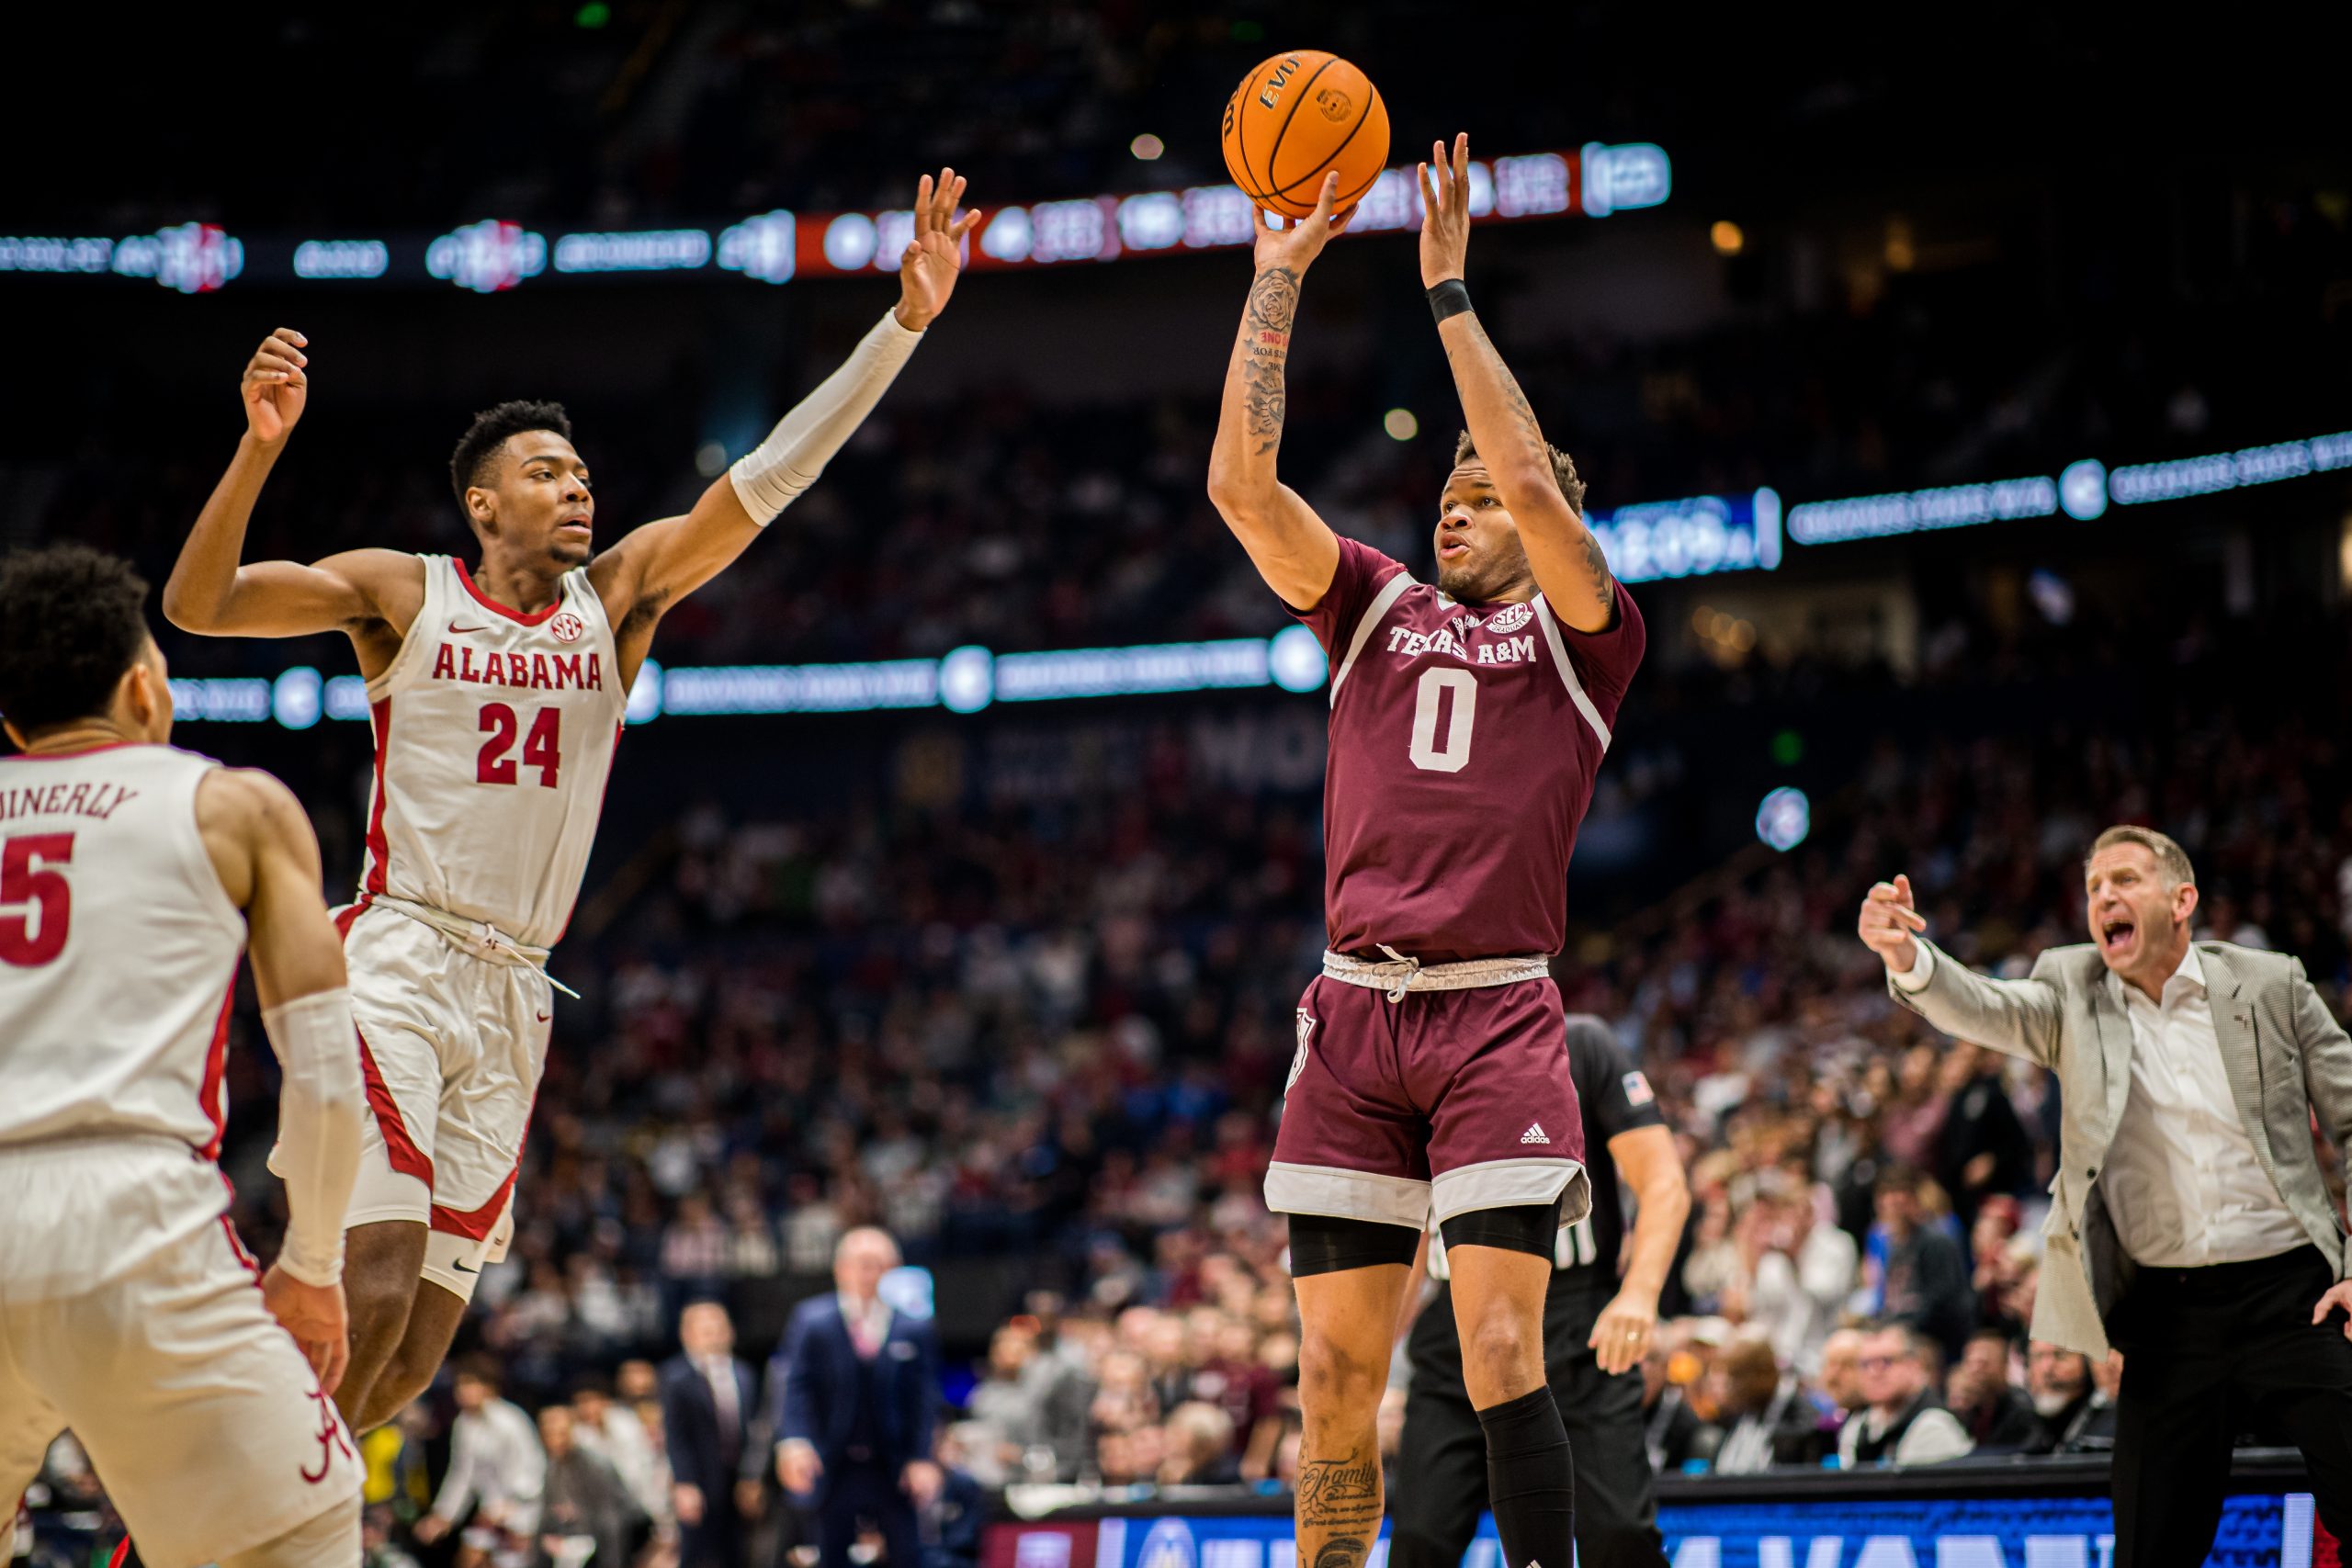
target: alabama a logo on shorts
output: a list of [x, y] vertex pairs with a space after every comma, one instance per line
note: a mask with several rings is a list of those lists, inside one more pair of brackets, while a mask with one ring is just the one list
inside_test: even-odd
[[1310, 1037], [1317, 1021], [1304, 1008], [1296, 1010], [1296, 1049], [1285, 1083], [1285, 1095], [1295, 1086], [1306, 1063]]

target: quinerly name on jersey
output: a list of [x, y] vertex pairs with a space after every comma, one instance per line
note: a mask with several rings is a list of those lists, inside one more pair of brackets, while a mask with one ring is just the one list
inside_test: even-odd
[[82, 782], [17, 789], [0, 789], [0, 821], [34, 817], [74, 816], [100, 820], [107, 819], [119, 807], [140, 794], [116, 784]]
[[595, 652], [552, 655], [541, 652], [487, 652], [478, 667], [472, 645], [439, 642], [431, 678], [540, 690], [604, 690], [605, 684], [601, 656]]
[[1521, 637], [1508, 637], [1477, 644], [1475, 653], [1450, 629], [1442, 627], [1426, 634], [1400, 626], [1391, 628], [1387, 650], [1409, 659], [1430, 653], [1450, 655], [1467, 662], [1490, 665], [1534, 661], [1536, 638], [1534, 633]]

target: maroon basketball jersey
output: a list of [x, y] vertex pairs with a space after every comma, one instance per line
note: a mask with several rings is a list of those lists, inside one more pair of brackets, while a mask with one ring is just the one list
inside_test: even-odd
[[1329, 739], [1325, 797], [1327, 936], [1333, 951], [1378, 958], [1381, 945], [1428, 962], [1558, 952], [1565, 942], [1566, 869], [1622, 699], [1646, 645], [1642, 616], [1623, 584], [1616, 585], [1617, 625], [1607, 633], [1585, 634], [1561, 624], [1540, 595], [1530, 603], [1465, 606], [1411, 579], [1400, 564], [1357, 541], [1342, 538], [1336, 577], [1319, 605], [1301, 616], [1322, 642], [1331, 665]]

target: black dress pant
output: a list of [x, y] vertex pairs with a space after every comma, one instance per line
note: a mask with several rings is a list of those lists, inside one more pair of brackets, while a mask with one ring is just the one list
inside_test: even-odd
[[2352, 1349], [2341, 1314], [2313, 1325], [2312, 1309], [2334, 1282], [2333, 1269], [2316, 1248], [2302, 1248], [2273, 1258], [2184, 1269], [2142, 1269], [2113, 1315], [2109, 1336], [2126, 1359], [2117, 1407], [2113, 1483], [2116, 1532], [2114, 1568], [2199, 1568], [2212, 1545], [2222, 1507], [2234, 1437], [2242, 1430], [2300, 1448], [2306, 1461], [2319, 1516], [2338, 1539], [2352, 1539]]
[[889, 1568], [919, 1568], [922, 1561], [919, 1524], [915, 1506], [900, 1485], [900, 1468], [876, 1461], [846, 1460], [826, 1472], [818, 1516], [820, 1568], [850, 1568], [850, 1551], [864, 1526], [876, 1528], [884, 1538]]
[[[1658, 1530], [1644, 1427], [1641, 1377], [1637, 1370], [1613, 1377], [1602, 1372], [1585, 1340], [1611, 1293], [1600, 1280], [1583, 1288], [1556, 1280], [1545, 1304], [1546, 1376], [1567, 1432], [1576, 1469], [1575, 1535], [1580, 1568], [1662, 1568], [1666, 1561]], [[1442, 1290], [1417, 1320], [1408, 1348], [1412, 1374], [1394, 1486], [1386, 1500], [1393, 1529], [1389, 1568], [1458, 1568], [1488, 1500], [1484, 1432], [1468, 1396], [1448, 1287]]]

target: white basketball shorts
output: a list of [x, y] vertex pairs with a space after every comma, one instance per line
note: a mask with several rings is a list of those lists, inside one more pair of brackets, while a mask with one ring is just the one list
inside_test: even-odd
[[512, 1232], [513, 1190], [551, 1031], [552, 987], [536, 968], [471, 955], [438, 931], [396, 910], [371, 906], [345, 913], [345, 950], [370, 1114], [346, 1226], [400, 1219], [429, 1225], [424, 1278], [469, 1301], [482, 1265], [503, 1258]]
[[363, 1480], [355, 1441], [293, 1339], [265, 1310], [255, 1270], [226, 1221], [227, 1185], [216, 1167], [171, 1139], [62, 1142], [0, 1152], [0, 1499], [19, 1497], [60, 1430], [75, 1432], [149, 1568], [193, 1568], [258, 1545], [350, 1501]]

